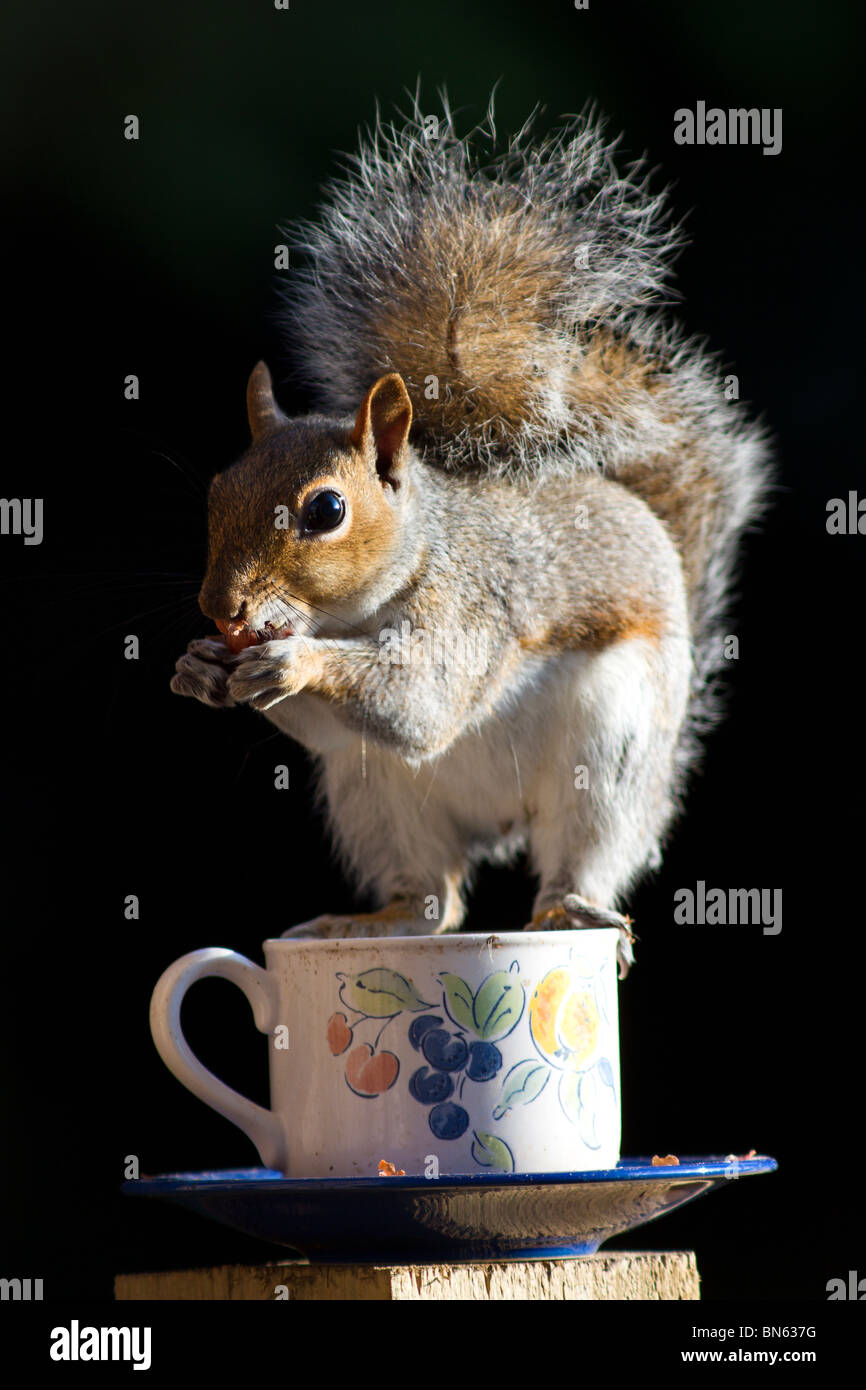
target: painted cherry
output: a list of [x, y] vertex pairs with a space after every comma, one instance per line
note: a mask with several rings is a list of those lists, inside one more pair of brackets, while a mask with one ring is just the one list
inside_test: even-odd
[[353, 1034], [347, 1023], [346, 1014], [339, 1012], [332, 1015], [328, 1021], [326, 1036], [331, 1053], [336, 1056], [344, 1053], [351, 1043]]
[[385, 1051], [374, 1054], [370, 1045], [365, 1043], [358, 1046], [350, 1053], [347, 1059], [345, 1073], [348, 1086], [357, 1094], [365, 1098], [371, 1098], [388, 1090], [396, 1081], [399, 1071], [400, 1062], [395, 1054]]

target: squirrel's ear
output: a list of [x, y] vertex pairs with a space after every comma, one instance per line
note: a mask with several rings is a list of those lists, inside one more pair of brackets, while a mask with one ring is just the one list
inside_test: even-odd
[[261, 360], [253, 370], [248, 382], [246, 399], [249, 425], [253, 441], [257, 440], [264, 434], [287, 422], [288, 417], [281, 411], [274, 398], [271, 375], [265, 363]]
[[390, 373], [381, 377], [370, 389], [361, 404], [351, 436], [351, 443], [358, 449], [375, 449], [377, 470], [382, 481], [396, 488], [407, 459], [407, 442], [412, 419], [412, 405], [402, 378], [398, 373]]

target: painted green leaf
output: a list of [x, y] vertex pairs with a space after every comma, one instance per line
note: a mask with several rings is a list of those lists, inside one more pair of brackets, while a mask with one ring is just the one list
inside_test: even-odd
[[550, 1070], [546, 1064], [537, 1060], [530, 1059], [515, 1065], [504, 1078], [501, 1098], [493, 1113], [493, 1119], [500, 1120], [510, 1108], [517, 1105], [528, 1105], [540, 1095], [549, 1078]]
[[512, 1031], [522, 1015], [525, 999], [525, 990], [519, 979], [506, 971], [497, 971], [485, 980], [476, 994], [473, 1007], [474, 1030], [481, 1040], [494, 1041], [502, 1038]]
[[444, 992], [445, 1006], [452, 1020], [457, 1026], [475, 1032], [473, 1013], [473, 992], [466, 982], [460, 977], [448, 972], [441, 972], [440, 976]]
[[473, 1131], [472, 1157], [480, 1167], [496, 1171], [509, 1172], [515, 1172], [515, 1162], [514, 1157], [508, 1145], [498, 1138], [485, 1132]]
[[349, 1007], [370, 1017], [379, 1018], [391, 1017], [405, 1010], [415, 1012], [432, 1007], [420, 997], [412, 983], [396, 971], [383, 968], [376, 968], [346, 978], [340, 990], [340, 997]]

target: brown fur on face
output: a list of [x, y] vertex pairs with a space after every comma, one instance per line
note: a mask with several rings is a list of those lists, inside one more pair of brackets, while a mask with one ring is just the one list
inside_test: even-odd
[[[264, 604], [276, 602], [283, 606], [288, 624], [298, 615], [314, 616], [317, 628], [330, 607], [348, 602], [389, 573], [400, 546], [404, 505], [399, 489], [408, 459], [406, 443], [412, 413], [400, 377], [386, 377], [373, 385], [362, 403], [354, 428], [317, 417], [288, 421], [274, 408], [266, 368], [264, 384], [259, 365], [252, 377], [248, 399], [254, 442], [239, 462], [212, 480], [209, 496], [209, 565], [198, 601], [205, 615], [226, 621], [241, 616], [254, 628]], [[305, 504], [320, 490], [332, 490], [343, 496], [347, 514], [333, 531], [310, 532], [304, 529]]]

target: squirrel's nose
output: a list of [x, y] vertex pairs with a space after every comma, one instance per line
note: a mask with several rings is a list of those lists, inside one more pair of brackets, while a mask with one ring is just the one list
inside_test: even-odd
[[247, 600], [206, 579], [198, 595], [199, 606], [204, 615], [214, 621], [221, 620], [226, 622], [246, 620]]

